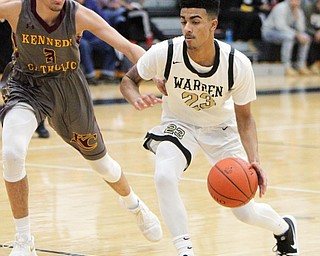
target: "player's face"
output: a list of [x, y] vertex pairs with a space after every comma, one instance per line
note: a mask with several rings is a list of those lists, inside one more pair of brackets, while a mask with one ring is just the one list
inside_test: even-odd
[[208, 15], [205, 9], [199, 8], [182, 8], [180, 12], [180, 20], [181, 24], [182, 32], [185, 38], [185, 41], [189, 49], [196, 49], [200, 47], [206, 47], [209, 45], [213, 45], [212, 43], [214, 36], [214, 31], [218, 23], [217, 19], [211, 19]]
[[290, 0], [290, 4], [293, 9], [295, 8], [299, 8], [301, 5], [301, 0]]
[[65, 2], [65, 0], [50, 0], [50, 9], [53, 11], [61, 11]]
[[[50, 11], [56, 12], [60, 12], [62, 9], [65, 2], [65, 0], [41, 0], [41, 3], [47, 7]], [[40, 2], [39, 0], [38, 3]]]
[[320, 12], [320, 0], [318, 0], [316, 3], [316, 7]]

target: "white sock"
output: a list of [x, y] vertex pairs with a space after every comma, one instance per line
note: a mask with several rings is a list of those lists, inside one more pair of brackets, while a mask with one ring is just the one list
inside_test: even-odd
[[183, 235], [173, 238], [173, 243], [177, 250], [179, 256], [194, 256], [194, 254], [191, 240], [189, 234], [184, 234], [186, 235]]
[[23, 237], [30, 241], [31, 237], [31, 234], [30, 221], [29, 216], [26, 217], [18, 219], [14, 219], [15, 225], [16, 227], [16, 231], [18, 235]]
[[130, 194], [126, 196], [123, 196], [121, 197], [126, 207], [130, 210], [136, 209], [137, 208], [139, 204], [139, 200], [135, 193], [131, 190]]

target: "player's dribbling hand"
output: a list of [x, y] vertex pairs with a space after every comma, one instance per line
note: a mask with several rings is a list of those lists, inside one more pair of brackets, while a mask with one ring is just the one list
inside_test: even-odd
[[133, 103], [133, 106], [138, 110], [142, 110], [146, 108], [152, 107], [156, 104], [162, 103], [162, 100], [154, 95], [152, 94], [143, 94], [145, 95], [141, 95], [141, 97], [136, 99]]
[[266, 193], [267, 185], [267, 177], [265, 173], [258, 162], [250, 162], [251, 166], [255, 169], [256, 172], [258, 177], [259, 191], [259, 197], [261, 197]]

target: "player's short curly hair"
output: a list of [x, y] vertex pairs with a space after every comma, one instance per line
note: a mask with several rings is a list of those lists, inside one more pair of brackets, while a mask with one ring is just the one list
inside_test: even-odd
[[206, 9], [207, 13], [211, 15], [216, 17], [219, 15], [220, 1], [221, 0], [179, 0], [179, 3], [180, 9], [185, 8], [201, 8]]

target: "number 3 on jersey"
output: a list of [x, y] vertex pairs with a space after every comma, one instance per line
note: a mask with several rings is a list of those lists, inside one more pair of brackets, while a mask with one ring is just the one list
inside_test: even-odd
[[[216, 106], [216, 103], [212, 97], [207, 93], [203, 93], [199, 95], [198, 95], [195, 93], [185, 91], [185, 92], [182, 93], [182, 99], [185, 99], [185, 104], [190, 107], [198, 111], [205, 109], [212, 108], [210, 107]], [[201, 99], [205, 101], [202, 103], [199, 102]]]
[[165, 130], [164, 133], [167, 133], [175, 136], [179, 139], [181, 140], [185, 134], [185, 131], [181, 128], [174, 124], [169, 124]]

